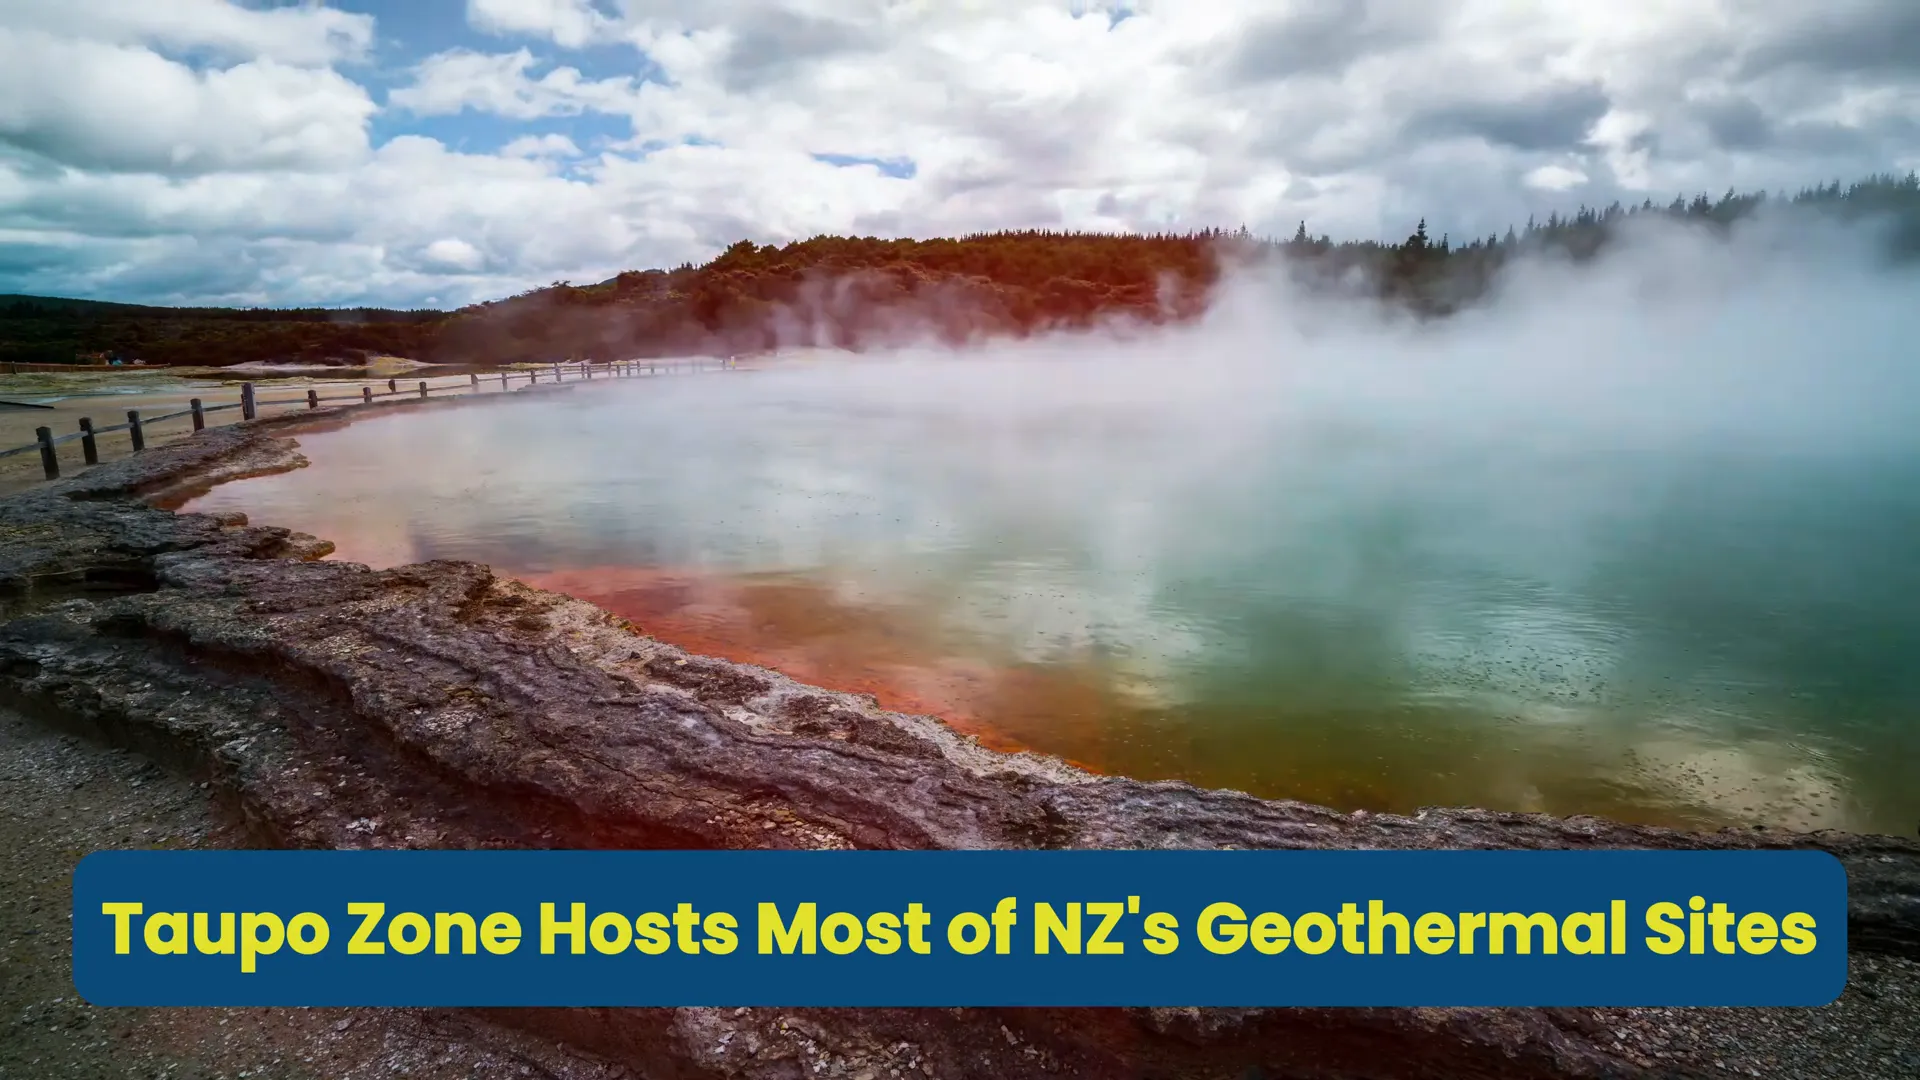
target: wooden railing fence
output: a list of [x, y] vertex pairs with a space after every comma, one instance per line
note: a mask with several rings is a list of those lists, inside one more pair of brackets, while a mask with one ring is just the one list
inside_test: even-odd
[[478, 392], [497, 381], [502, 390], [511, 389], [511, 383], [524, 380], [529, 386], [539, 385], [543, 374], [558, 385], [570, 377], [589, 382], [598, 375], [608, 378], [627, 378], [669, 374], [686, 374], [735, 368], [734, 360], [679, 359], [623, 361], [550, 365], [547, 369], [518, 369], [469, 374], [466, 382], [435, 387], [425, 380], [403, 390], [397, 379], [387, 379], [385, 392], [378, 392], [370, 385], [363, 385], [358, 394], [321, 396], [318, 388], [309, 388], [303, 398], [261, 399], [255, 383], [241, 383], [239, 401], [209, 405], [199, 398], [192, 398], [188, 409], [143, 419], [139, 410], [127, 410], [127, 423], [95, 428], [90, 417], [79, 418], [78, 431], [56, 437], [48, 426], [36, 428], [36, 442], [0, 451], [0, 458], [39, 451], [46, 480], [58, 479], [62, 472], [56, 447], [78, 439], [86, 465], [99, 463], [98, 436], [128, 431], [134, 453], [145, 449], [146, 427], [191, 416], [193, 432], [204, 430], [208, 413], [240, 409], [243, 421], [256, 419], [264, 409], [289, 406], [317, 409], [326, 403], [355, 402], [368, 406], [387, 398], [427, 399], [433, 393]]

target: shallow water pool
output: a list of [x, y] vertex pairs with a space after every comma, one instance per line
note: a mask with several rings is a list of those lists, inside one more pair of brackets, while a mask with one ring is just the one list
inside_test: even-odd
[[1465, 804], [1684, 825], [1743, 823], [1908, 833], [1920, 819], [1920, 543], [1920, 459], [1897, 448], [1570, 436], [1564, 426], [1413, 422], [1408, 411], [1333, 407], [1303, 391], [1258, 407], [1223, 397], [1207, 408], [1193, 384], [1062, 394], [1060, 371], [1044, 379], [984, 365], [960, 375], [878, 363], [847, 374], [775, 371], [625, 382], [495, 408], [428, 410], [301, 437], [310, 468], [218, 487], [187, 510], [229, 509], [335, 540], [340, 557], [383, 566], [436, 557], [468, 559], [606, 605], [662, 638], [943, 717], [997, 745], [1041, 750], [1100, 769], [1377, 811]]

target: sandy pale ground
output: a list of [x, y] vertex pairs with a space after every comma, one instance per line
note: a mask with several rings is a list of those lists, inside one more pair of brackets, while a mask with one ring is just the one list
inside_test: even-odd
[[[0, 406], [0, 451], [35, 442], [37, 427], [48, 426], [57, 438], [77, 431], [80, 418], [90, 418], [96, 429], [127, 423], [127, 411], [139, 410], [144, 418], [188, 410], [192, 398], [199, 397], [206, 407], [239, 402], [240, 383], [206, 382], [180, 389], [180, 380], [167, 379], [166, 388], [144, 393], [92, 393], [60, 399], [49, 409], [19, 409]], [[303, 399], [310, 387], [323, 397], [357, 394], [363, 385], [386, 393], [386, 380], [315, 380], [301, 378], [256, 382], [260, 401]], [[29, 487], [45, 478], [38, 452], [0, 458], [0, 496]], [[152, 448], [193, 434], [190, 416], [144, 426], [147, 447]], [[0, 401], [52, 396], [44, 385], [26, 382], [31, 376], [0, 376]], [[132, 452], [129, 433], [122, 431], [97, 437], [100, 461], [114, 461]], [[85, 469], [82, 444], [77, 440], [57, 446], [63, 476], [74, 475]], [[205, 414], [208, 427], [237, 423], [242, 417], [238, 408]], [[466, 378], [441, 376], [425, 380], [433, 387], [462, 385]], [[397, 383], [402, 389], [417, 385], [422, 376], [401, 376]], [[482, 392], [501, 392], [496, 378], [491, 385], [483, 378]], [[265, 411], [273, 415], [287, 410], [282, 407]], [[136, 376], [120, 385], [138, 385]]]
[[[37, 427], [48, 426], [57, 437], [77, 431], [80, 418], [89, 417], [96, 428], [127, 423], [127, 410], [136, 409], [147, 417], [188, 409], [190, 398], [200, 397], [206, 405], [238, 399], [238, 390], [207, 389], [173, 393], [117, 394], [66, 398], [49, 409], [16, 409], [0, 407], [0, 451], [35, 442]], [[39, 454], [32, 453], [0, 459], [0, 494], [7, 494], [40, 481], [44, 476]], [[143, 425], [149, 448], [192, 433], [190, 417], [154, 425]], [[101, 461], [115, 460], [131, 452], [130, 436], [124, 431], [97, 437]], [[57, 446], [63, 476], [76, 474], [84, 468], [83, 449], [77, 440]], [[207, 414], [208, 427], [239, 421], [240, 409]], [[9, 398], [4, 385], [0, 385], [0, 401]]]
[[[96, 429], [127, 423], [129, 410], [141, 411], [147, 447], [156, 447], [193, 434], [191, 417], [184, 416], [157, 424], [144, 423], [145, 418], [185, 411], [196, 396], [206, 408], [239, 402], [242, 382], [183, 375], [183, 368], [122, 373], [54, 373], [0, 374], [0, 401], [33, 401], [56, 397], [49, 408], [13, 408], [0, 404], [0, 452], [36, 442], [36, 429], [46, 425], [56, 438], [77, 432], [80, 418], [89, 418]], [[467, 374], [431, 374], [436, 367], [389, 373], [383, 371], [350, 379], [283, 376], [255, 380], [260, 402], [290, 401], [294, 404], [262, 409], [262, 416], [300, 409], [309, 388], [323, 397], [354, 396], [365, 386], [386, 394], [390, 377], [403, 392], [425, 380], [430, 388], [469, 386]], [[0, 459], [0, 497], [29, 487], [45, 479], [39, 453], [30, 452]], [[122, 431], [99, 436], [96, 441], [102, 464], [132, 453], [129, 433]], [[78, 439], [56, 446], [63, 477], [75, 475], [86, 469], [82, 444]], [[241, 421], [241, 410], [234, 408], [205, 414], [208, 428]], [[498, 373], [481, 373], [479, 384], [482, 393], [502, 393]], [[530, 384], [519, 378], [510, 385], [513, 391], [525, 390]], [[154, 387], [151, 391], [114, 393], [145, 384]], [[512, 365], [516, 369], [548, 370], [548, 365]], [[688, 361], [662, 359], [650, 362], [664, 366]], [[404, 396], [386, 399], [395, 402], [412, 400]], [[544, 373], [539, 386], [551, 385]]]

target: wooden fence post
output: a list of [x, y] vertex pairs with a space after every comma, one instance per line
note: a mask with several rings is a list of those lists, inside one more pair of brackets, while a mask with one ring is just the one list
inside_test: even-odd
[[138, 410], [129, 410], [127, 414], [133, 450], [137, 452], [144, 450], [144, 434], [140, 415]]
[[421, 399], [427, 399], [429, 391], [427, 382], [423, 380], [418, 383], [418, 391]]
[[242, 384], [242, 414], [244, 420], [254, 420], [256, 416], [256, 401], [254, 384], [247, 382]]
[[478, 374], [476, 373], [470, 372], [471, 387], [477, 392], [480, 386]]
[[538, 374], [537, 370], [530, 370], [528, 374], [530, 379], [530, 385], [537, 384], [537, 380]]
[[500, 380], [503, 391], [508, 390], [508, 374], [503, 370], [500, 374]]
[[370, 386], [362, 386], [362, 403], [370, 406], [373, 402], [373, 393]]
[[590, 360], [582, 365], [585, 379], [591, 382], [592, 376], [592, 365]]
[[204, 430], [205, 424], [203, 401], [198, 398], [194, 398], [189, 400], [192, 417], [193, 431], [198, 432]]
[[91, 465], [98, 464], [99, 459], [96, 440], [90, 418], [84, 417], [79, 420], [78, 425], [82, 433], [82, 441], [83, 456], [86, 464]]
[[389, 392], [397, 393], [397, 380], [390, 378], [387, 384], [389, 388]]
[[319, 405], [317, 390], [311, 387], [307, 392], [308, 409], [317, 409]]
[[51, 429], [43, 426], [36, 429], [36, 437], [39, 444], [41, 458], [46, 479], [50, 480], [59, 479], [60, 471]]

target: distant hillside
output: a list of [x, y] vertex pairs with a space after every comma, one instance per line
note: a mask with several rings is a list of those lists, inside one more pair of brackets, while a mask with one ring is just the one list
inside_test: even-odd
[[[1372, 295], [1426, 314], [1444, 314], [1479, 299], [1504, 265], [1524, 253], [1554, 249], [1583, 260], [1604, 249], [1622, 223], [1653, 214], [1720, 230], [1778, 198], [1729, 191], [1722, 196], [1589, 208], [1480, 238], [1432, 237], [1422, 222], [1402, 243], [1336, 242], [1300, 227], [1289, 241], [1272, 241], [1220, 230], [1149, 236], [1028, 231], [929, 240], [822, 237], [775, 247], [742, 240], [705, 265], [629, 272], [588, 287], [564, 283], [453, 312], [380, 310], [168, 308], [24, 296], [0, 296], [0, 361], [72, 362], [78, 354], [105, 353], [170, 365], [346, 358], [382, 353], [433, 361], [481, 363], [759, 351], [787, 342], [866, 348], [931, 332], [951, 342], [1083, 325], [1118, 316], [1156, 323], [1189, 318], [1204, 310], [1226, 260], [1284, 259], [1311, 286], [1348, 289], [1358, 279]], [[1902, 254], [1920, 254], [1920, 180], [1910, 174], [1808, 188], [1785, 200], [1797, 213], [1895, 217]]]
[[436, 311], [295, 309], [169, 308], [84, 300], [0, 294], [0, 361], [71, 363], [78, 354], [105, 353], [162, 365], [220, 365], [264, 359], [310, 359], [384, 352], [406, 353], [429, 349], [448, 314]]
[[239, 322], [360, 322], [383, 323], [433, 321], [446, 313], [433, 310], [345, 309], [321, 308], [292, 309], [148, 306], [98, 300], [42, 297], [19, 294], [0, 294], [0, 309], [23, 303], [40, 307], [43, 313], [91, 318], [181, 318]]

